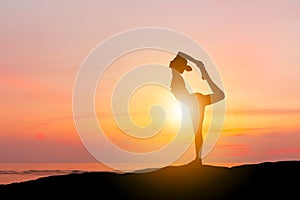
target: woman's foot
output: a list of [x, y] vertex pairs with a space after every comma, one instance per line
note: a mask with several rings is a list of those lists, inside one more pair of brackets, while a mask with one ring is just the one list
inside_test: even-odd
[[190, 165], [197, 166], [202, 166], [202, 160], [199, 158], [197, 158], [191, 162]]

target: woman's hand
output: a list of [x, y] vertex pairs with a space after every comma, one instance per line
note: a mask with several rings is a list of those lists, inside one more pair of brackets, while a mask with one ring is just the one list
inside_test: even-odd
[[194, 58], [182, 52], [178, 52], [178, 55], [196, 64], [196, 65], [200, 70], [202, 75], [202, 79], [205, 80], [208, 78], [208, 74], [206, 70], [202, 61], [194, 59]]
[[203, 65], [202, 61], [196, 60], [193, 62], [198, 66], [196, 67], [200, 68], [201, 71], [201, 68], [204, 68], [204, 63]]
[[178, 55], [186, 59], [187, 60], [188, 60], [196, 64], [199, 68], [204, 67], [204, 65], [201, 61], [197, 60], [190, 56], [182, 52], [178, 52]]
[[204, 68], [204, 64], [203, 67], [200, 67], [197, 65], [199, 67], [202, 77], [203, 80], [207, 80], [209, 78], [208, 71], [207, 73], [205, 66]]

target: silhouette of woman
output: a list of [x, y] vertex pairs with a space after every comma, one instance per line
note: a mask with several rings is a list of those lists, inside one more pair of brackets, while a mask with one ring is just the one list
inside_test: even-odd
[[[201, 155], [200, 155], [203, 142], [202, 130], [202, 126], [205, 112], [205, 106], [218, 102], [225, 98], [224, 92], [214, 83], [209, 75], [206, 70], [203, 63], [201, 61], [197, 60], [186, 54], [179, 52], [174, 59], [170, 62], [169, 66], [172, 70], [171, 90], [179, 102], [187, 106], [193, 123], [195, 136], [195, 143], [196, 157], [194, 162], [202, 165]], [[187, 89], [182, 75], [184, 71], [192, 71], [192, 67], [186, 64], [188, 60], [195, 63], [200, 70], [202, 75], [202, 79], [206, 80], [213, 93], [205, 95], [201, 93], [189, 93]]]

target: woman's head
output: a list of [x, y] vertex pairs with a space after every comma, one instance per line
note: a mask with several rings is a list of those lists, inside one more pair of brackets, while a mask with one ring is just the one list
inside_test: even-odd
[[192, 68], [188, 65], [187, 64], [187, 60], [184, 58], [178, 55], [176, 55], [176, 57], [170, 62], [169, 67], [176, 70], [180, 73], [183, 73], [185, 71], [192, 71]]

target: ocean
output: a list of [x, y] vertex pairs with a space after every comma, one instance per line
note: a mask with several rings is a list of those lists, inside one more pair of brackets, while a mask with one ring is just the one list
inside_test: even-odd
[[[8, 184], [12, 183], [38, 179], [38, 178], [57, 175], [64, 175], [72, 173], [95, 172], [101, 172], [105, 171], [110, 172], [117, 171], [112, 169], [105, 165], [100, 163], [0, 163], [0, 184]], [[219, 166], [230, 167], [241, 164], [239, 163], [210, 163], [210, 165]], [[177, 164], [180, 165], [182, 164]]]
[[78, 173], [98, 171], [115, 171], [100, 163], [0, 163], [0, 184], [8, 184], [16, 182], [20, 182], [37, 179], [37, 178], [56, 175], [63, 175], [73, 173]]

